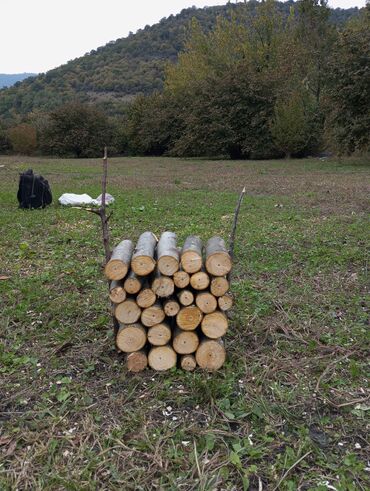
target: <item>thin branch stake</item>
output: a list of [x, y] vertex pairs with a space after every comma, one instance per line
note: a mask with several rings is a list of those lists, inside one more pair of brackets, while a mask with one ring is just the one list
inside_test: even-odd
[[[233, 226], [232, 229], [230, 236], [229, 249], [229, 253], [232, 260], [234, 259], [234, 249], [236, 232], [239, 214], [241, 206], [244, 196], [246, 192], [246, 188], [244, 187], [240, 194], [234, 214]], [[227, 278], [230, 283], [231, 280], [231, 273], [230, 271]]]

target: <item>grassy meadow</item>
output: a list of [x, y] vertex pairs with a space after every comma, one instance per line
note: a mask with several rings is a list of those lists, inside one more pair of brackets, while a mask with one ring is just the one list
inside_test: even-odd
[[[233, 291], [237, 299], [226, 340], [227, 364], [217, 373], [171, 371], [165, 374], [148, 370], [136, 375], [126, 373], [123, 356], [114, 350], [106, 282], [101, 271], [104, 258], [99, 217], [84, 211], [59, 206], [56, 199], [64, 192], [87, 193], [94, 197], [101, 193], [101, 161], [16, 157], [0, 157], [0, 338], [0, 490], [181, 490], [185, 491], [260, 490], [364, 490], [370, 487], [367, 432], [370, 404], [367, 384], [368, 340], [368, 255], [369, 247], [368, 200], [370, 165], [364, 160], [218, 161], [160, 158], [110, 158], [108, 191], [116, 198], [110, 223], [113, 245], [123, 238], [135, 238], [148, 229], [158, 234], [167, 229], [177, 232], [180, 244], [189, 233], [199, 234], [204, 240], [217, 233], [228, 239], [237, 197], [244, 184], [247, 190], [237, 233]], [[45, 210], [24, 211], [17, 208], [18, 173], [31, 167], [50, 181], [55, 202]]]

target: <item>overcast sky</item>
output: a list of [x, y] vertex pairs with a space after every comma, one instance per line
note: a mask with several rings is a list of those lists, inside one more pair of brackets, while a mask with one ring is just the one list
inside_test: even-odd
[[[0, 73], [43, 72], [55, 67], [120, 37], [125, 37], [129, 32], [157, 22], [162, 18], [179, 12], [184, 8], [195, 6], [200, 7], [226, 4], [226, 0], [106, 0], [0, 0]], [[347, 8], [353, 6], [363, 7], [366, 0], [329, 0], [329, 6]]]

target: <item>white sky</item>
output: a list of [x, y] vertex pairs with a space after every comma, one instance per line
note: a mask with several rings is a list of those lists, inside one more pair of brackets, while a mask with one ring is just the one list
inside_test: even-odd
[[[0, 73], [42, 72], [58, 66], [70, 60], [118, 38], [125, 37], [130, 31], [134, 32], [148, 24], [152, 25], [164, 17], [178, 13], [184, 8], [195, 6], [200, 7], [226, 4], [226, 0], [106, 0], [0, 0]], [[365, 0], [329, 0], [329, 6], [345, 8], [356, 6], [361, 7], [365, 5]]]

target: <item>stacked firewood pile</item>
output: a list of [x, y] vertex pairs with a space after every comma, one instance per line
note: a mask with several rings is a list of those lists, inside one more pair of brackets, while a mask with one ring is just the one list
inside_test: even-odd
[[127, 354], [127, 366], [129, 371], [141, 371], [149, 365], [152, 369], [161, 371], [170, 369], [178, 364], [185, 370], [192, 371], [198, 366], [209, 371], [217, 370], [223, 365], [226, 355], [222, 339], [228, 328], [228, 319], [226, 313], [234, 304], [229, 292], [229, 276], [232, 266], [232, 260], [221, 237], [211, 237], [204, 247], [200, 238], [196, 236], [188, 236], [182, 248], [177, 248], [177, 236], [172, 232], [167, 231], [162, 234], [159, 241], [152, 232], [146, 232], [141, 235], [135, 247], [131, 240], [124, 240], [115, 248], [105, 268], [105, 273], [110, 282], [110, 298], [112, 302], [114, 315], [120, 326], [117, 333], [116, 342], [118, 348]]

